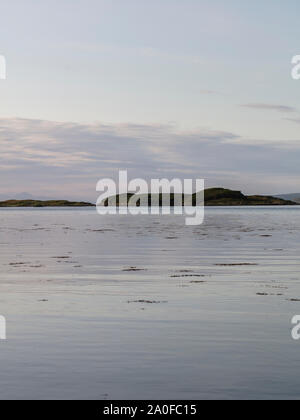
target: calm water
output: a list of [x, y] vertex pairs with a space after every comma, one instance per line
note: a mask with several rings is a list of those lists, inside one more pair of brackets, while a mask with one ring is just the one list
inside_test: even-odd
[[182, 216], [98, 216], [93, 209], [22, 209], [0, 210], [0, 313], [7, 318], [7, 341], [0, 341], [0, 398], [135, 399], [300, 398], [300, 343], [291, 339], [291, 318], [300, 312], [300, 303], [290, 299], [300, 299], [300, 207], [270, 208], [210, 208], [206, 210], [205, 225], [186, 228]]

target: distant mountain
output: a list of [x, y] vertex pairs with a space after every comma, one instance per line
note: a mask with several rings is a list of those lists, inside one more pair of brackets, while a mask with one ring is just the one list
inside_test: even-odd
[[20, 192], [22, 193], [10, 194], [0, 194], [0, 199], [1, 201], [8, 200], [33, 200], [48, 201], [53, 199], [53, 198], [41, 196], [37, 195], [35, 196], [29, 193], [25, 192]]
[[34, 197], [32, 194], [24, 192], [16, 194], [15, 194], [13, 198], [13, 199], [22, 200], [31, 200], [36, 199], [39, 197]]
[[300, 193], [293, 193], [289, 194], [286, 194], [276, 195], [276, 197], [282, 198], [282, 199], [295, 201], [296, 203], [300, 203]]
[[[211, 188], [204, 191], [205, 202], [205, 206], [255, 206], [278, 205], [296, 205], [297, 203], [290, 200], [286, 200], [278, 197], [254, 195], [247, 196], [238, 191], [234, 191], [222, 188]], [[147, 205], [151, 206], [152, 203], [157, 206], [162, 206], [165, 196], [162, 194], [145, 194], [141, 195], [129, 194], [122, 194], [107, 199], [101, 204], [104, 206], [127, 206], [130, 199], [130, 205], [138, 207]], [[185, 196], [181, 194], [174, 194], [170, 193], [170, 206], [174, 206], [182, 205], [185, 199], [186, 205], [196, 205], [198, 196], [197, 193]]]
[[0, 207], [89, 207], [94, 206], [93, 204], [86, 202], [73, 202], [65, 200], [51, 200], [47, 201], [33, 200], [7, 200], [5, 201], [1, 201], [0, 203]]

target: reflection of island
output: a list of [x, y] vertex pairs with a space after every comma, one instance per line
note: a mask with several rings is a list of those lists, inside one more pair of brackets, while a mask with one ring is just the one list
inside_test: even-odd
[[46, 201], [34, 200], [8, 200], [6, 201], [1, 201], [0, 203], [0, 207], [87, 207], [94, 206], [93, 204], [85, 202], [72, 202], [65, 200], [50, 200]]
[[[253, 206], [276, 205], [298, 205], [295, 202], [270, 196], [262, 196], [258, 195], [246, 196], [239, 191], [233, 191], [228, 189], [218, 188], [211, 188], [204, 191], [205, 206]], [[143, 194], [137, 195], [130, 193], [107, 198], [103, 201], [102, 205], [106, 207], [109, 206], [134, 206], [138, 207], [143, 206], [161, 206], [166, 205], [167, 194]], [[172, 207], [185, 204], [190, 206], [201, 205], [201, 199], [197, 193], [190, 195], [177, 194], [171, 193], [170, 196], [170, 206]]]

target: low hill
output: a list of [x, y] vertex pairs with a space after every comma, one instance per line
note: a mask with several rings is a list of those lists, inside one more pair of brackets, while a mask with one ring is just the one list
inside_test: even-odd
[[33, 200], [7, 200], [5, 201], [1, 201], [0, 203], [0, 207], [85, 207], [94, 206], [93, 204], [85, 202], [73, 202], [65, 200], [51, 200], [47, 201]]
[[299, 204], [300, 202], [300, 193], [290, 193], [292, 194], [288, 194], [276, 195], [276, 197], [281, 198], [287, 200], [291, 200]]
[[[278, 205], [295, 205], [298, 204], [290, 200], [285, 200], [277, 197], [256, 195], [246, 196], [242, 192], [221, 188], [212, 188], [204, 190], [205, 206], [255, 206]], [[124, 194], [108, 198], [101, 204], [104, 206], [127, 206], [128, 202], [132, 206], [151, 206], [152, 201], [157, 206], [162, 206], [163, 202], [166, 198], [166, 195], [162, 194], [150, 194], [136, 195], [129, 193], [128, 195]], [[186, 199], [186, 204], [195, 206], [197, 198], [199, 197], [197, 193], [185, 196], [181, 194], [174, 194], [170, 193], [170, 206], [181, 205]]]
[[[253, 195], [247, 196], [239, 191], [233, 191], [228, 189], [218, 188], [213, 188], [205, 190], [204, 196], [205, 194], [205, 205], [210, 206], [239, 206], [243, 205], [250, 206], [277, 205], [296, 205], [296, 203], [290, 200], [285, 200], [281, 198], [277, 197], [269, 196]], [[193, 197], [193, 203], [195, 203], [195, 194]]]

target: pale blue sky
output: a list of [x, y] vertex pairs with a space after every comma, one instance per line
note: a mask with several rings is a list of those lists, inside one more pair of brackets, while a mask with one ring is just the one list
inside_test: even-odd
[[[93, 197], [95, 185], [100, 176], [112, 176], [119, 168], [132, 170], [134, 175], [150, 177], [161, 173], [165, 176], [186, 172], [195, 177], [205, 177], [208, 185], [222, 185], [242, 189], [246, 192], [272, 193], [298, 191], [299, 169], [293, 167], [294, 157], [300, 155], [300, 83], [291, 79], [291, 57], [300, 53], [300, 2], [295, 0], [251, 0], [119, 0], [3, 0], [1, 4], [0, 51], [7, 58], [7, 81], [0, 81], [0, 151], [0, 193], [27, 191], [37, 194]], [[218, 159], [208, 168], [207, 148], [203, 142], [213, 142]], [[103, 123], [114, 134], [108, 147]], [[58, 169], [56, 158], [61, 158], [62, 147], [66, 153]], [[244, 164], [240, 165], [234, 157], [239, 159], [244, 150]], [[251, 151], [254, 146], [260, 157], [258, 162]], [[82, 186], [76, 192], [72, 191], [72, 182]], [[283, 163], [278, 159], [280, 153], [288, 160]], [[116, 132], [123, 141], [114, 140]], [[175, 153], [182, 158], [179, 166]], [[192, 149], [190, 155], [182, 144]], [[198, 168], [193, 160], [198, 155]], [[49, 174], [58, 174], [52, 181]], [[159, 126], [159, 141], [155, 138]], [[66, 139], [60, 134], [67, 131]], [[128, 164], [128, 149], [131, 153]]]

